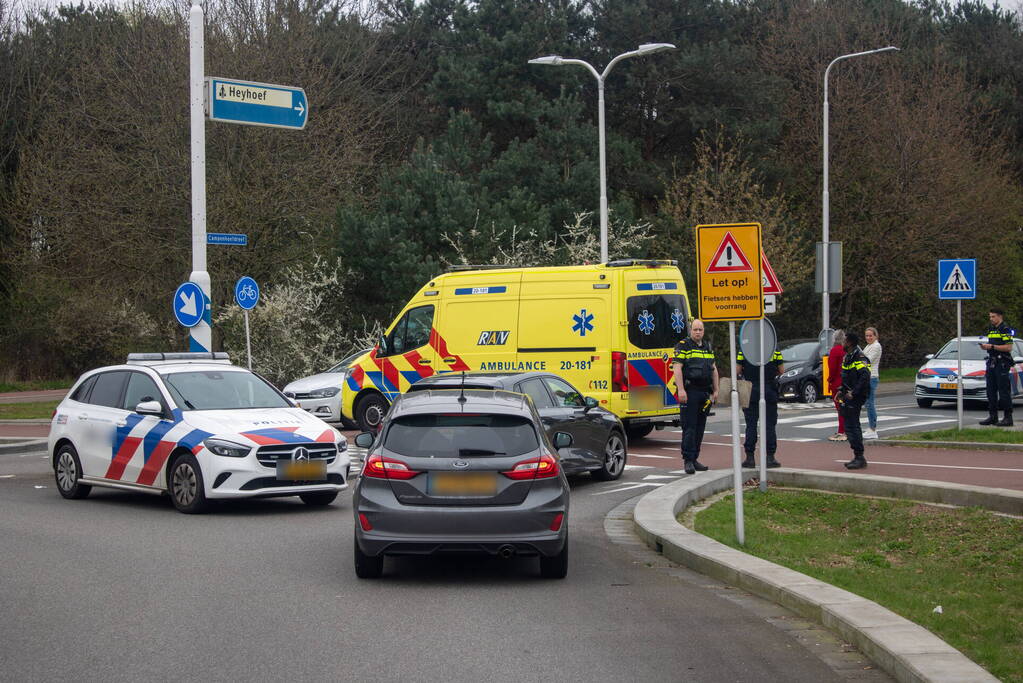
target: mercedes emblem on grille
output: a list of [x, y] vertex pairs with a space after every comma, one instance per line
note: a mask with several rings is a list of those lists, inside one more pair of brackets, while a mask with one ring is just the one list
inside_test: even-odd
[[469, 467], [469, 462], [462, 460], [456, 460], [451, 464], [455, 468], [463, 469]]
[[307, 449], [303, 447], [297, 447], [292, 452], [292, 460], [297, 462], [309, 460], [309, 453]]

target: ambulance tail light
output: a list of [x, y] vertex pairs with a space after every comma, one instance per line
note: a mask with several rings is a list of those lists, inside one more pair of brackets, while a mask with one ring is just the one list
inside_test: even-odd
[[626, 355], [624, 352], [612, 352], [612, 391], [617, 392], [629, 392]]

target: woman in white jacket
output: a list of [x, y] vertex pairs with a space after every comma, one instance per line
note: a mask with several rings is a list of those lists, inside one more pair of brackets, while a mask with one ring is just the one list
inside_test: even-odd
[[879, 382], [879, 367], [882, 354], [882, 346], [880, 345], [876, 328], [868, 327], [865, 331], [865, 339], [869, 343], [862, 349], [870, 363], [870, 390], [868, 399], [866, 404], [868, 421], [868, 429], [863, 432], [863, 439], [878, 439], [876, 430], [877, 422], [877, 415], [875, 401], [876, 392]]

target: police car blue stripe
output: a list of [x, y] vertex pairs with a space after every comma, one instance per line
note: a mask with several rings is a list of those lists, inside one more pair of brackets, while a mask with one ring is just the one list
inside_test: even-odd
[[143, 418], [141, 415], [133, 414], [126, 417], [126, 425], [116, 428], [115, 439], [113, 445], [112, 457], [116, 456], [124, 441], [128, 436], [132, 430]]
[[455, 295], [470, 295], [477, 294], [500, 293], [505, 293], [507, 288], [504, 286], [491, 286], [487, 287], [463, 288], [455, 288]]
[[143, 442], [143, 455], [144, 463], [148, 461], [154, 450], [168, 431], [177, 425], [175, 423], [160, 421], [145, 435]]
[[300, 435], [293, 432], [275, 428], [264, 428], [266, 429], [252, 430], [241, 433], [244, 435], [254, 435], [274, 439], [284, 443], [302, 443], [312, 441], [309, 437]]
[[637, 289], [640, 291], [665, 290], [677, 290], [678, 284], [674, 282], [663, 282], [661, 283], [641, 283], [637, 284]]

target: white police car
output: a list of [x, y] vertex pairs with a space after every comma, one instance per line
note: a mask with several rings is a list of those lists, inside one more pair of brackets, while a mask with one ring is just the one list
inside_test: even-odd
[[275, 388], [253, 372], [231, 365], [226, 353], [129, 353], [127, 364], [96, 369], [83, 374], [54, 412], [48, 442], [58, 490], [66, 498], [83, 498], [96, 486], [169, 494], [176, 508], [185, 513], [202, 512], [209, 499], [297, 496], [311, 506], [329, 505], [347, 485], [349, 461], [345, 436], [293, 404]]
[[[956, 339], [952, 339], [944, 345], [937, 354], [928, 354], [926, 363], [917, 371], [914, 392], [919, 407], [928, 408], [936, 401], [957, 401], [957, 377], [958, 359]], [[963, 396], [966, 401], [987, 401], [986, 364], [987, 352], [980, 347], [980, 343], [987, 343], [987, 336], [963, 336], [962, 343]], [[1014, 402], [1023, 396], [1023, 339], [1013, 338], [1013, 353], [1014, 363], [1010, 370], [1010, 389]]]

